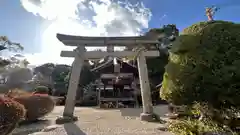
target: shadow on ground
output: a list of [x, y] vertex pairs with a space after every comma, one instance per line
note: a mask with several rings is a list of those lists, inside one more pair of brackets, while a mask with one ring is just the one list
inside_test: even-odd
[[37, 121], [26, 122], [20, 123], [18, 127], [13, 131], [12, 135], [27, 135], [32, 133], [41, 131], [43, 129], [48, 126], [52, 125], [52, 122], [49, 120], [35, 120]]
[[[142, 112], [142, 109], [144, 108], [122, 108], [120, 109], [119, 109], [121, 113], [122, 116], [139, 117]], [[164, 115], [168, 113], [168, 106], [166, 105], [156, 105], [158, 106], [154, 106], [154, 113], [158, 115], [160, 117], [164, 117]]]
[[[139, 118], [141, 113], [142, 113], [143, 109], [142, 107], [136, 108], [109, 108], [105, 109], [97, 107], [95, 107], [93, 108], [98, 110], [113, 111], [119, 111], [121, 114], [121, 116], [126, 117], [132, 117]], [[162, 105], [157, 105], [153, 107], [154, 111], [154, 113], [160, 117], [165, 117], [165, 114], [169, 113], [168, 112], [168, 105], [164, 104], [160, 104]]]
[[75, 123], [66, 123], [68, 124], [64, 124], [64, 128], [67, 134], [68, 135], [88, 135], [82, 131]]

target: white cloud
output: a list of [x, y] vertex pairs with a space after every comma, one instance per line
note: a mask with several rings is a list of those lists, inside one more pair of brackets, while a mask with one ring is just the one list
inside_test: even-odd
[[24, 54], [30, 62], [32, 64], [38, 65], [46, 62], [50, 62], [66, 64], [70, 64], [73, 60], [69, 58], [60, 58], [60, 50], [72, 50], [72, 47], [66, 47], [56, 39], [56, 33], [61, 33], [73, 35], [92, 36], [122, 36], [139, 35], [143, 28], [148, 28], [148, 23], [151, 17], [150, 11], [141, 3], [136, 4], [134, 5], [128, 2], [114, 2], [111, 0], [21, 0], [22, 5], [27, 11], [32, 13], [37, 16], [40, 16], [48, 20], [52, 20], [53, 22], [44, 32], [42, 36], [41, 53], [35, 54]]

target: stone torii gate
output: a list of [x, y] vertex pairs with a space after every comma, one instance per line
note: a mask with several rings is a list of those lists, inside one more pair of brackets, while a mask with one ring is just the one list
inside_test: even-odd
[[[158, 51], [149, 51], [143, 52], [145, 51], [139, 52], [141, 53], [130, 51], [114, 51], [114, 46], [127, 46], [132, 48], [138, 45], [148, 44], [147, 45], [159, 44], [159, 41], [156, 39], [150, 39], [150, 37], [143, 36], [121, 37], [92, 37], [74, 36], [59, 34], [57, 34], [57, 39], [67, 46], [76, 46], [77, 48], [73, 51], [62, 51], [61, 54], [62, 57], [74, 57], [74, 61], [72, 65], [72, 69], [69, 83], [65, 107], [63, 113], [63, 117], [57, 119], [58, 123], [62, 123], [77, 120], [77, 117], [74, 116], [75, 98], [79, 80], [80, 78], [80, 73], [85, 59], [91, 59], [102, 58], [108, 56], [117, 57], [121, 57], [138, 56], [137, 59], [139, 76], [140, 84], [142, 99], [143, 107], [143, 111], [140, 116], [141, 120], [146, 121], [150, 121], [154, 120], [154, 115], [152, 103], [151, 94], [148, 76], [146, 61], [146, 57], [156, 57], [160, 55]], [[107, 47], [107, 52], [91, 51], [85, 51], [85, 47], [94, 47]]]

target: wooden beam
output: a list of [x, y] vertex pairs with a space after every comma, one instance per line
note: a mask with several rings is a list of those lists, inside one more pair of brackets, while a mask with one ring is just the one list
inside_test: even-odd
[[135, 101], [134, 98], [128, 97], [130, 98], [108, 98], [100, 97], [100, 99], [98, 100], [103, 101], [107, 101], [105, 102], [109, 101], [113, 101], [111, 102], [118, 101]]
[[[107, 52], [91, 51], [87, 51], [89, 52], [85, 52], [84, 57], [85, 55], [85, 59], [93, 59], [102, 58], [107, 56], [120, 57], [124, 57], [137, 56], [138, 53], [137, 52], [129, 51], [121, 51], [111, 52]], [[156, 57], [160, 55], [159, 51], [146, 51], [148, 52], [143, 52], [143, 55], [147, 57]], [[60, 56], [63, 57], [75, 57], [75, 53], [77, 52], [71, 51], [61, 51], [61, 52]]]
[[117, 75], [113, 74], [101, 74], [101, 77], [99, 78], [112, 79], [117, 77], [115, 76], [120, 76], [122, 78], [133, 78], [133, 73], [121, 73]]
[[94, 41], [82, 40], [62, 40], [64, 41], [60, 41], [67, 46], [84, 46], [89, 47], [94, 46], [101, 47], [105, 47], [109, 45], [120, 46], [135, 46], [141, 44], [145, 44], [154, 45], [159, 43], [159, 41], [155, 40], [119, 40], [103, 41], [95, 40], [97, 41], [92, 40]]
[[150, 38], [151, 37], [142, 36], [138, 36], [120, 37], [94, 37], [78, 36], [74, 36], [61, 34], [57, 34], [57, 37], [59, 41], [60, 41], [67, 46], [97, 46], [102, 47], [110, 45], [119, 46], [135, 46], [141, 44], [157, 44], [160, 42], [156, 39]]

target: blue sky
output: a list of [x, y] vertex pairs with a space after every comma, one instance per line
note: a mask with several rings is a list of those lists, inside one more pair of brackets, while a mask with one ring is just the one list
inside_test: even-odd
[[[204, 8], [208, 6], [215, 5], [220, 7], [220, 10], [216, 14], [215, 19], [232, 21], [236, 22], [240, 22], [240, 15], [238, 14], [240, 11], [240, 0], [143, 0], [144, 6], [150, 9], [152, 16], [148, 23], [149, 24], [148, 28], [142, 27], [143, 30], [159, 27], [164, 24], [176, 24], [180, 30], [194, 23], [199, 21], [203, 21], [207, 19]], [[41, 16], [37, 16], [32, 13], [28, 10], [22, 6], [20, 0], [1, 0], [0, 3], [0, 35], [8, 36], [12, 41], [21, 43], [25, 48], [24, 53], [41, 53], [47, 49], [45, 44], [45, 50], [41, 49], [44, 43], [43, 42], [43, 32], [55, 21], [46, 19]], [[67, 11], [69, 9], [63, 9]], [[54, 6], [50, 8], [55, 8]], [[88, 15], [84, 15], [85, 17]], [[47, 46], [51, 46], [50, 44]]]

